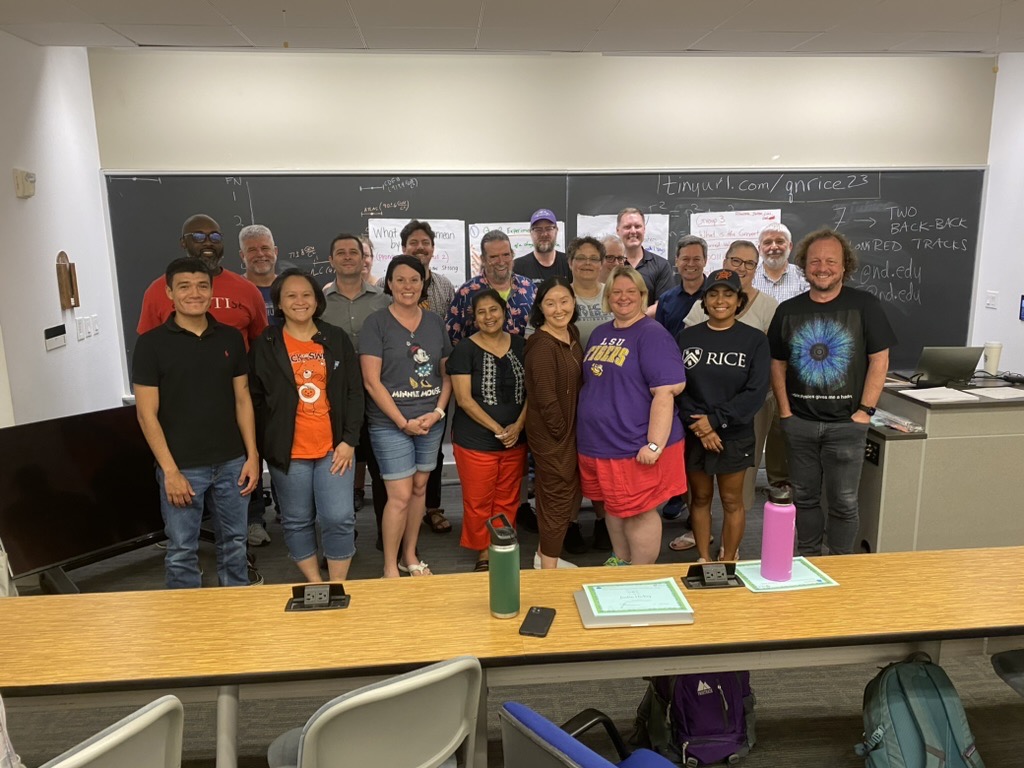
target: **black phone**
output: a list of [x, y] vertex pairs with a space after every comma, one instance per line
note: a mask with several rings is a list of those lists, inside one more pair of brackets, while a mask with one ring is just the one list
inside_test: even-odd
[[528, 611], [523, 621], [519, 631], [521, 635], [537, 637], [546, 637], [555, 617], [556, 612], [554, 608], [538, 607], [531, 607]]

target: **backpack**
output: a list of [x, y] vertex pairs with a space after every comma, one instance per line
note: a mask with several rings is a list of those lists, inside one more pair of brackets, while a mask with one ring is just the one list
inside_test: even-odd
[[887, 665], [866, 686], [863, 706], [864, 728], [863, 742], [855, 746], [856, 753], [865, 759], [866, 768], [985, 768], [978, 752], [960, 699], [946, 673], [924, 653], [915, 653], [903, 661]]
[[691, 768], [719, 763], [734, 764], [748, 753], [755, 743], [754, 695], [750, 686], [749, 672], [724, 672], [650, 677], [648, 688], [638, 708], [632, 741], [635, 745], [651, 749], [679, 765]]

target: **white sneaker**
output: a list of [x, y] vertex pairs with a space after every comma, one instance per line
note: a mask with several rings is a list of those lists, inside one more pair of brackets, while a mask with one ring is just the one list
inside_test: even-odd
[[247, 541], [249, 546], [257, 547], [271, 543], [271, 538], [265, 528], [258, 523], [253, 523], [248, 526], [248, 530]]
[[[578, 566], [568, 561], [558, 558], [557, 568], [577, 568]], [[534, 557], [533, 566], [534, 569], [541, 569], [542, 565], [539, 552], [537, 552]]]

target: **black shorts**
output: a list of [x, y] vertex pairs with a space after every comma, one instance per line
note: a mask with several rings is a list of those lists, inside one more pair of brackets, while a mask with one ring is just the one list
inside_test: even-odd
[[711, 476], [736, 473], [754, 466], [755, 444], [754, 436], [723, 440], [723, 450], [719, 453], [710, 452], [705, 449], [698, 437], [688, 434], [685, 441], [685, 463], [687, 470], [699, 470]]

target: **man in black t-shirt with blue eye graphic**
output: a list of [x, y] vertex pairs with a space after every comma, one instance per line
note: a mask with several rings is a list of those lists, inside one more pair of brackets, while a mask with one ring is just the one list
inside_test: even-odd
[[820, 556], [827, 524], [820, 504], [823, 482], [828, 502], [827, 548], [832, 555], [853, 553], [859, 527], [858, 489], [864, 454], [867, 429], [881, 393], [889, 359], [889, 349], [897, 340], [877, 298], [867, 292], [843, 286], [856, 267], [856, 254], [845, 236], [826, 228], [808, 234], [797, 247], [795, 261], [809, 282], [809, 290], [779, 305], [768, 332], [772, 359], [771, 376], [787, 446], [797, 517], [797, 546], [800, 556]]

